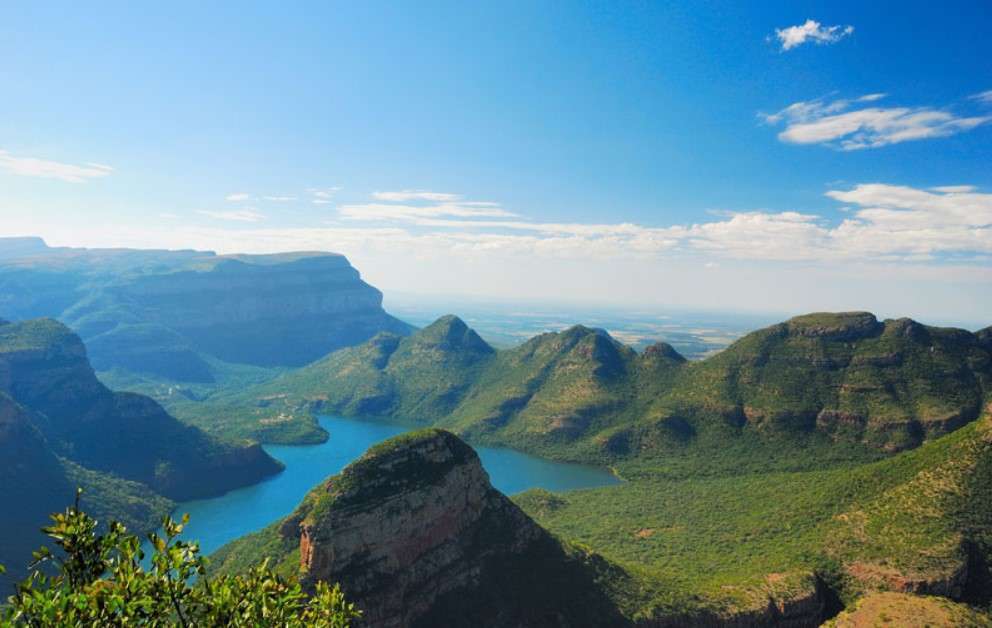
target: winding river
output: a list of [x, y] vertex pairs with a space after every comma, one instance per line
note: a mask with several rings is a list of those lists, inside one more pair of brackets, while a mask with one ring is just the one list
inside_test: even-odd
[[[338, 472], [376, 443], [415, 428], [397, 424], [329, 416], [319, 418], [321, 425], [331, 434], [328, 441], [318, 445], [294, 446], [265, 446], [266, 451], [287, 465], [283, 472], [258, 484], [233, 491], [218, 497], [179, 503], [174, 517], [189, 512], [190, 522], [183, 536], [187, 539], [199, 539], [203, 553], [209, 554], [228, 542], [246, 534], [260, 529], [290, 513], [310, 489], [329, 476]], [[513, 494], [532, 488], [543, 488], [554, 491], [602, 486], [619, 483], [618, 479], [602, 468], [551, 461], [504, 448], [475, 447], [494, 487], [506, 494]]]

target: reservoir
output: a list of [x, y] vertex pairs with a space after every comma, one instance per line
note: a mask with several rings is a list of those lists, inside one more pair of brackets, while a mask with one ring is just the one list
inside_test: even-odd
[[[208, 555], [230, 541], [266, 526], [289, 514], [309, 490], [328, 477], [337, 473], [375, 444], [416, 427], [392, 423], [328, 416], [318, 419], [331, 436], [327, 442], [316, 445], [295, 446], [265, 445], [266, 451], [287, 466], [283, 472], [258, 484], [236, 490], [218, 497], [180, 503], [172, 516], [177, 519], [184, 513], [190, 513], [190, 522], [182, 536], [188, 540], [199, 540], [202, 552]], [[505, 448], [475, 447], [494, 487], [508, 496], [532, 488], [542, 488], [553, 491], [604, 486], [621, 482], [606, 469], [584, 465], [551, 461]]]

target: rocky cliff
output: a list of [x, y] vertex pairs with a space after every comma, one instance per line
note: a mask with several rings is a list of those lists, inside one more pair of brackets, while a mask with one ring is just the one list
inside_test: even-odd
[[[261, 543], [269, 548], [280, 543], [287, 549], [281, 560], [298, 560], [300, 578], [307, 587], [318, 581], [340, 582], [346, 593], [365, 613], [364, 625], [382, 627], [429, 626], [546, 626], [623, 625], [624, 619], [596, 580], [607, 571], [606, 563], [565, 547], [491, 486], [474, 450], [451, 434], [437, 429], [403, 435], [373, 448], [357, 461], [313, 490], [296, 511], [268, 534], [280, 536], [281, 541]], [[248, 544], [236, 545], [221, 552], [221, 558], [247, 551]]]
[[300, 366], [342, 347], [359, 343], [383, 331], [405, 335], [412, 328], [384, 312], [381, 292], [364, 282], [344, 256], [326, 253], [307, 253], [222, 257], [209, 252], [66, 249], [51, 249], [36, 241], [24, 242], [0, 238], [0, 314], [10, 318], [53, 317], [64, 321], [78, 333], [90, 349], [93, 365], [100, 370], [119, 368], [186, 381], [212, 381], [206, 355], [230, 362], [267, 366]]

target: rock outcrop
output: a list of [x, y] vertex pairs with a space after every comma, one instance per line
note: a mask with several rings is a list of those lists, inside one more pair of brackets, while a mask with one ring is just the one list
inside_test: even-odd
[[621, 616], [594, 581], [594, 573], [586, 558], [570, 552], [492, 486], [474, 450], [455, 436], [442, 430], [426, 430], [388, 440], [310, 493], [301, 506], [279, 526], [279, 535], [298, 540], [301, 581], [311, 588], [317, 581], [340, 582], [348, 598], [364, 610], [363, 625], [383, 627], [422, 626], [566, 626], [623, 624]]

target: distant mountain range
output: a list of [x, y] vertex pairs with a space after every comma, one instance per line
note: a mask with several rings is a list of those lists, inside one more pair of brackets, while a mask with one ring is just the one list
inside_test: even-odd
[[87, 344], [94, 367], [102, 371], [117, 368], [179, 381], [208, 382], [214, 377], [210, 357], [226, 362], [265, 366], [301, 366], [339, 348], [359, 343], [384, 330], [404, 336], [413, 328], [383, 311], [381, 293], [361, 280], [358, 272], [339, 254], [301, 252], [288, 254], [219, 256], [211, 252], [149, 250], [50, 248], [39, 238], [0, 238], [0, 315], [13, 321], [41, 317], [57, 318], [77, 332]]
[[96, 379], [81, 339], [62, 324], [47, 318], [16, 323], [0, 322], [0, 486], [5, 515], [0, 519], [0, 562], [9, 568], [7, 578], [19, 576], [42, 537], [38, 532], [52, 512], [60, 511], [72, 503], [77, 485], [85, 489], [83, 503], [102, 518], [116, 518], [139, 530], [152, 530], [172, 507], [172, 500], [186, 500], [216, 495], [237, 487], [251, 484], [279, 471], [283, 467], [256, 444], [245, 446], [221, 442], [175, 419], [151, 399], [133, 393], [113, 393]]

